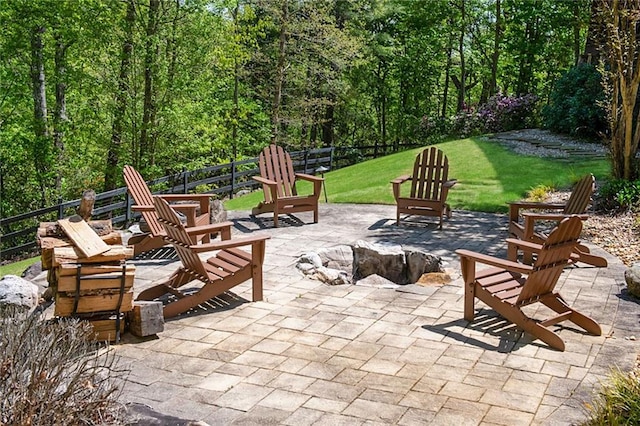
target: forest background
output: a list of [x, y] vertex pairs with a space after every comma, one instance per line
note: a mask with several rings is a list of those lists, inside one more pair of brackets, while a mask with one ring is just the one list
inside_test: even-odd
[[[592, 0], [33, 0], [5, 0], [1, 1], [0, 78], [0, 217], [10, 216], [78, 197], [85, 188], [103, 191], [122, 186], [122, 165], [131, 163], [148, 179], [172, 173], [255, 156], [266, 145], [274, 141], [292, 150], [326, 146], [397, 146], [404, 142], [429, 142], [448, 134], [462, 135], [538, 124], [546, 105], [549, 120], [556, 116], [550, 100], [564, 97], [557, 87], [589, 53], [588, 32], [593, 10]], [[586, 102], [594, 115], [584, 119], [605, 130], [604, 112], [590, 93]], [[578, 75], [578, 80], [601, 91], [596, 69]], [[580, 132], [580, 124], [570, 123], [565, 131]], [[495, 118], [505, 110], [512, 111], [509, 120]]]

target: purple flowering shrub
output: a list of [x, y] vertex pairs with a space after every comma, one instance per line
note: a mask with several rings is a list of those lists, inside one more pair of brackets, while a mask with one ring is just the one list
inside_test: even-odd
[[478, 109], [476, 118], [483, 133], [489, 133], [506, 131], [520, 129], [529, 127], [535, 124], [535, 114], [538, 97], [532, 94], [528, 94], [523, 96], [506, 96], [499, 93], [492, 97], [483, 105]]
[[423, 117], [419, 127], [419, 135], [428, 140], [447, 135], [453, 135], [464, 137], [479, 134], [500, 132], [531, 127], [536, 124], [536, 105], [538, 97], [532, 94], [521, 96], [507, 96], [497, 93], [484, 104], [476, 108], [465, 105], [462, 111], [449, 119], [439, 118]]

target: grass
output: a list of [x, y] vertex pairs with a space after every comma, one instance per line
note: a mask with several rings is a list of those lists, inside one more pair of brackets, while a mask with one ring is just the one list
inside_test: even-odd
[[6, 275], [14, 275], [21, 276], [24, 270], [33, 264], [40, 260], [40, 256], [27, 259], [1, 266], [0, 267], [0, 278]]
[[589, 412], [589, 419], [582, 424], [590, 426], [621, 425], [631, 425], [640, 423], [640, 380], [637, 368], [628, 373], [624, 373], [616, 369], [611, 372], [606, 383], [604, 383], [593, 404], [586, 405]]
[[[607, 177], [611, 168], [607, 160], [577, 160], [571, 164], [553, 159], [524, 156], [514, 153], [498, 144], [477, 138], [469, 138], [445, 142], [437, 145], [449, 158], [450, 178], [458, 178], [458, 183], [449, 193], [448, 201], [454, 209], [489, 212], [507, 212], [507, 202], [523, 199], [531, 189], [542, 186], [557, 188], [568, 187], [586, 173], [593, 173], [598, 180]], [[411, 150], [371, 160], [325, 174], [325, 182], [329, 203], [394, 204], [390, 181], [398, 176], [410, 173], [416, 156], [423, 148]], [[225, 207], [229, 210], [249, 210], [263, 200], [261, 190], [226, 202]], [[299, 193], [304, 194], [310, 192], [310, 185], [300, 185]]]

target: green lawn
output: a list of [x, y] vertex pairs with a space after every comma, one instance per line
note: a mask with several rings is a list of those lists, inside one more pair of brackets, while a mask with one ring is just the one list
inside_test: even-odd
[[40, 256], [39, 256], [12, 263], [6, 265], [0, 266], [0, 278], [6, 275], [15, 275], [20, 276], [24, 271], [28, 267], [40, 260]]
[[[609, 176], [610, 166], [607, 160], [578, 160], [569, 164], [560, 161], [516, 154], [493, 142], [484, 141], [480, 137], [444, 142], [437, 145], [449, 158], [449, 177], [458, 179], [458, 183], [449, 193], [448, 201], [454, 209], [490, 212], [507, 212], [506, 202], [518, 200], [526, 196], [527, 191], [539, 185], [561, 188], [568, 187], [585, 173], [593, 173], [598, 180]], [[329, 203], [394, 204], [390, 181], [403, 174], [409, 174], [412, 170], [414, 158], [423, 147], [367, 161], [324, 174]], [[262, 191], [258, 191], [226, 202], [225, 207], [229, 210], [248, 210], [262, 201]], [[302, 184], [298, 192], [304, 194], [310, 192], [310, 185]]]

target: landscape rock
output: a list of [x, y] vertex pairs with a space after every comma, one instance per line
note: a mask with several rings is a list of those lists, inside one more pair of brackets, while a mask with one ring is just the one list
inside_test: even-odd
[[441, 259], [437, 256], [419, 251], [407, 251], [406, 255], [407, 273], [408, 283], [417, 283], [423, 274], [442, 272], [442, 264]]
[[13, 275], [6, 275], [0, 279], [0, 305], [12, 305], [28, 310], [34, 309], [39, 304], [38, 290], [38, 286], [20, 277]]
[[373, 274], [379, 275], [397, 284], [404, 284], [407, 282], [405, 258], [405, 254], [400, 245], [391, 245], [375, 244], [360, 240], [356, 242], [353, 249], [354, 253], [354, 279], [358, 280]]
[[214, 224], [215, 223], [221, 223], [227, 221], [227, 212], [222, 201], [217, 199], [211, 201], [210, 210], [210, 223]]
[[299, 258], [298, 263], [301, 264], [309, 264], [313, 266], [315, 268], [319, 268], [323, 266], [323, 263], [321, 257], [315, 252], [310, 252], [305, 254], [304, 254]]
[[315, 275], [317, 279], [327, 284], [332, 285], [337, 285], [350, 284], [349, 277], [345, 271], [329, 268], [322, 266], [315, 270]]
[[640, 262], [634, 262], [632, 266], [626, 269], [625, 274], [625, 280], [627, 285], [627, 289], [630, 294], [635, 297], [640, 298]]
[[326, 267], [345, 271], [349, 276], [353, 276], [353, 248], [349, 245], [340, 245], [329, 248], [321, 248], [317, 252], [321, 259], [322, 265]]
[[393, 282], [381, 276], [376, 274], [372, 274], [355, 282], [356, 285], [368, 287], [380, 288], [395, 289], [400, 287], [400, 285]]

